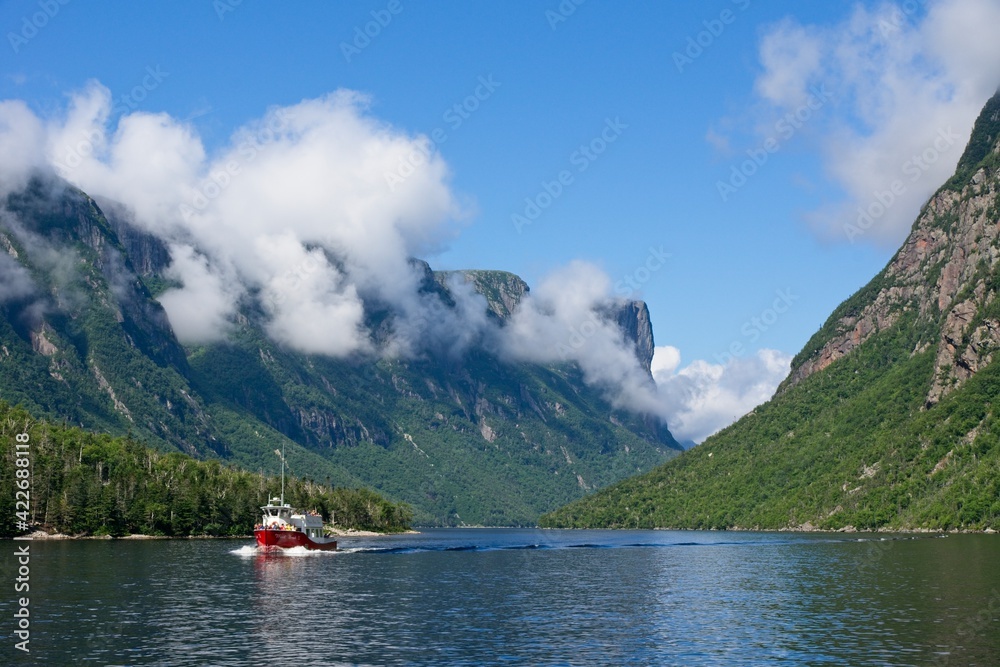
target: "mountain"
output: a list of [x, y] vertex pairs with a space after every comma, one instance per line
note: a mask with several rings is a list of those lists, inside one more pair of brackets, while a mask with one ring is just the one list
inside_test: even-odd
[[980, 529], [1000, 527], [1000, 334], [1000, 92], [985, 105], [955, 173], [924, 206], [903, 246], [871, 282], [839, 306], [792, 362], [792, 371], [772, 400], [693, 449], [649, 473], [625, 481], [543, 517], [544, 526], [624, 526], [693, 528]]
[[[162, 240], [134, 226], [127, 209], [111, 201], [96, 200], [58, 180], [35, 178], [25, 190], [8, 196], [0, 221], [0, 399], [23, 406], [36, 417], [113, 434], [127, 434], [158, 449], [232, 462], [253, 471], [274, 472], [276, 448], [285, 447], [292, 474], [342, 486], [368, 486], [414, 507], [416, 524], [533, 525], [538, 515], [600, 487], [658, 465], [680, 449], [663, 423], [613, 407], [600, 388], [588, 386], [580, 369], [572, 363], [548, 365], [510, 362], [485, 343], [459, 351], [428, 346], [411, 356], [337, 358], [294, 351], [269, 337], [267, 312], [253, 292], [242, 300], [228, 340], [208, 345], [180, 345], [157, 297], [178, 284], [166, 275], [171, 253]], [[420, 290], [439, 300], [443, 308], [457, 308], [456, 279], [485, 299], [488, 318], [503, 327], [530, 289], [517, 275], [497, 271], [433, 272], [427, 264], [414, 259], [412, 265], [424, 275]], [[642, 302], [608, 303], [604, 317], [617, 323], [648, 371], [653, 346], [648, 311]], [[394, 316], [387, 306], [366, 303], [365, 322], [375, 340], [386, 337]]]

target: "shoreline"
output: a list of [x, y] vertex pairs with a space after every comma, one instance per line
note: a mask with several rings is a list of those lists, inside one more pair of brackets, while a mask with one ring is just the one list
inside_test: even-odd
[[[859, 530], [851, 526], [838, 529], [823, 529], [810, 526], [799, 526], [774, 529], [732, 527], [721, 529], [716, 528], [700, 529], [660, 527], [652, 528], [548, 528], [534, 527], [538, 530], [599, 530], [618, 531], [641, 530], [685, 532], [746, 532], [769, 533], [826, 534], [911, 535], [949, 535], [962, 534], [993, 535], [1000, 534], [996, 529], [988, 528], [982, 530], [960, 529], [936, 529], [922, 528]], [[133, 534], [118, 537], [107, 535], [71, 535], [60, 533], [50, 533], [39, 530], [22, 536], [5, 539], [22, 540], [56, 541], [67, 540], [242, 540], [253, 539], [253, 534], [216, 536], [206, 535], [176, 536]], [[417, 535], [422, 531], [412, 529], [389, 533], [351, 529], [335, 529], [330, 530], [331, 535], [341, 538], [374, 538], [398, 535]], [[487, 530], [491, 529], [524, 528], [504, 526], [489, 527], [485, 526], [462, 526], [453, 528]]]
[[[934, 528], [891, 528], [859, 529], [850, 525], [837, 529], [826, 529], [815, 527], [808, 523], [800, 526], [777, 528], [753, 528], [733, 527], [722, 529], [706, 529], [710, 531], [723, 532], [729, 531], [734, 532], [789, 533], [862, 534], [995, 534], [999, 532], [992, 528], [988, 528], [980, 530], [952, 528], [948, 529]], [[653, 530], [692, 530], [686, 529], [657, 528]]]
[[[109, 535], [71, 535], [60, 533], [49, 533], [45, 531], [39, 530], [22, 536], [6, 539], [21, 540], [55, 541], [70, 540], [219, 540], [241, 540], [254, 539], [254, 534], [242, 535], [225, 535], [221, 536], [205, 535], [175, 536], [136, 534], [131, 534], [118, 537]], [[337, 537], [382, 537], [396, 535], [419, 534], [419, 531], [410, 529], [405, 531], [389, 533], [350, 529], [332, 529], [331, 534]]]
[[598, 530], [621, 531], [637, 530], [658, 531], [689, 532], [734, 532], [824, 534], [904, 534], [908, 535], [931, 534], [968, 534], [989, 535], [1000, 534], [998, 530], [992, 528], [980, 529], [960, 529], [956, 528], [944, 529], [922, 528], [894, 528], [858, 529], [852, 526], [848, 526], [838, 529], [825, 529], [808, 526], [801, 527], [765, 528], [748, 528], [738, 527], [716, 528], [686, 528], [664, 527], [642, 528], [589, 528], [567, 527], [552, 527], [538, 528], [542, 530]]

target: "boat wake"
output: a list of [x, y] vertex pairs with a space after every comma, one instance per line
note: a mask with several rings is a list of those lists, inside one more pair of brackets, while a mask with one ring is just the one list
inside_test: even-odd
[[[278, 548], [274, 548], [262, 547], [254, 545], [245, 545], [237, 549], [232, 550], [228, 553], [246, 558], [261, 556], [286, 557], [307, 557], [329, 555], [337, 553], [337, 551], [327, 550], [315, 550], [304, 547]], [[343, 550], [350, 552], [351, 550]]]
[[[757, 542], [744, 540], [654, 542], [565, 542], [505, 544], [477, 544], [473, 543], [455, 544], [428, 543], [387, 546], [364, 546], [342, 549], [339, 553], [353, 553], [387, 555], [427, 553], [432, 552], [483, 552], [529, 550], [593, 550], [616, 549], [661, 549], [703, 547], [722, 547], [785, 544], [793, 542], [795, 538], [782, 539], [770, 539]], [[841, 543], [927, 539], [927, 536], [911, 535], [901, 535], [883, 536], [872, 535], [863, 537], [832, 537], [813, 541], [817, 543]]]
[[[554, 541], [547, 543], [458, 543], [424, 542], [387, 546], [367, 544], [340, 548], [335, 551], [310, 550], [305, 547], [273, 548], [245, 545], [229, 552], [240, 557], [270, 556], [281, 557], [301, 557], [334, 554], [360, 554], [397, 555], [442, 552], [479, 552], [537, 550], [583, 550], [651, 548], [655, 549], [674, 548], [742, 546], [783, 544], [794, 541], [794, 536], [786, 539], [769, 539], [760, 542], [741, 540], [703, 541], [601, 542], [564, 542]], [[921, 535], [895, 534], [889, 535], [838, 536], [815, 540], [811, 543], [837, 543], [878, 542], [927, 539], [933, 537], [944, 537], [944, 535]]]

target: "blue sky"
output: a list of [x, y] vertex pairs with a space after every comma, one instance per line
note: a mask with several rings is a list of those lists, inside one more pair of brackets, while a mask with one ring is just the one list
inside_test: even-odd
[[[425, 135], [448, 171], [447, 185], [462, 209], [456, 233], [427, 244], [424, 258], [438, 269], [483, 268], [515, 271], [533, 285], [577, 259], [603, 269], [615, 293], [644, 299], [650, 306], [664, 384], [689, 408], [684, 435], [700, 439], [771, 390], [779, 376], [750, 365], [732, 377], [734, 397], [713, 394], [735, 356], [749, 363], [771, 349], [778, 367], [799, 350], [834, 308], [881, 269], [901, 242], [920, 204], [948, 174], [960, 155], [976, 112], [1000, 82], [993, 36], [977, 30], [998, 12], [993, 0], [883, 3], [716, 0], [712, 2], [441, 2], [263, 3], [255, 2], [101, 3], [13, 0], [0, 5], [2, 33], [0, 99], [23, 100], [41, 120], [64, 117], [71, 97], [95, 79], [111, 93], [110, 131], [122, 114], [164, 112], [196, 133], [210, 157], [230, 146], [232, 132], [272, 110], [347, 89], [367, 94], [365, 115], [409, 137]], [[938, 145], [936, 157], [868, 227], [850, 229], [912, 155], [934, 145], [934, 136], [947, 131], [961, 139]]]

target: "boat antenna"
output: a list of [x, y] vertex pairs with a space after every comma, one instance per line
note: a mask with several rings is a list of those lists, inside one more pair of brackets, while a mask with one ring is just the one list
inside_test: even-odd
[[281, 460], [282, 465], [281, 470], [281, 505], [284, 505], [284, 488], [285, 466], [284, 447], [284, 443], [282, 443], [282, 448], [280, 451], [276, 449], [274, 454], [278, 455]]

